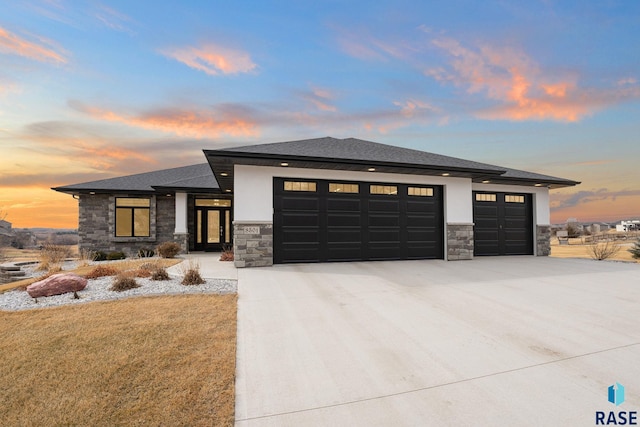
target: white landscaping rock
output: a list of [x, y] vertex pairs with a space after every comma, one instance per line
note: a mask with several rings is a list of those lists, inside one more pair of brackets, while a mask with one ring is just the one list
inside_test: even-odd
[[225, 294], [237, 292], [237, 281], [226, 279], [206, 279], [205, 283], [201, 285], [186, 286], [181, 284], [182, 277], [174, 277], [166, 281], [155, 281], [145, 278], [135, 278], [140, 287], [122, 292], [118, 292], [109, 290], [115, 277], [103, 277], [101, 278], [88, 280], [88, 284], [84, 290], [76, 292], [79, 298], [75, 299], [73, 294], [66, 294], [39, 298], [36, 300], [30, 297], [26, 291], [14, 290], [0, 294], [0, 310], [8, 310], [12, 311], [84, 303], [93, 301], [119, 299], [136, 296], [151, 295], [182, 294], [203, 294], [210, 293]]

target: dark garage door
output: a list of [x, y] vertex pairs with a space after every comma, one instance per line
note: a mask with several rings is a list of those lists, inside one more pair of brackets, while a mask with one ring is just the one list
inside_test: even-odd
[[473, 196], [474, 236], [474, 255], [479, 256], [490, 255], [533, 255], [533, 234], [532, 203], [531, 194], [526, 194], [491, 192], [474, 192]]
[[415, 259], [443, 258], [443, 234], [442, 189], [436, 186], [378, 183], [274, 178], [274, 263]]

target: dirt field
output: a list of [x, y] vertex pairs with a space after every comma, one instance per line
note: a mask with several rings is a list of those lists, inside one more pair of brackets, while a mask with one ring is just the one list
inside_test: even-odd
[[[561, 258], [583, 258], [592, 259], [591, 253], [590, 251], [591, 245], [587, 244], [581, 244], [579, 239], [572, 239], [571, 244], [559, 245], [557, 239], [552, 239], [551, 244], [551, 256]], [[611, 260], [633, 262], [640, 262], [640, 260], [633, 259], [631, 253], [627, 251], [633, 246], [633, 242], [618, 242], [620, 249], [617, 254], [608, 259]]]

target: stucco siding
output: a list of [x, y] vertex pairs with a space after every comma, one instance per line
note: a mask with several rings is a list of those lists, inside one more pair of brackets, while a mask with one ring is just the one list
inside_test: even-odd
[[442, 185], [444, 189], [444, 210], [445, 222], [460, 223], [472, 223], [472, 184], [470, 179], [462, 178], [449, 178], [433, 176], [345, 171], [276, 167], [264, 167], [241, 165], [235, 165], [234, 170], [234, 194], [235, 202], [234, 221], [273, 221], [273, 177], [360, 181], [438, 185]]

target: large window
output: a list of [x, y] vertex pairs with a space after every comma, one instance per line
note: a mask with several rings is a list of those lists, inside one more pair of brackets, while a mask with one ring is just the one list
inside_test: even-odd
[[146, 198], [116, 198], [116, 213], [115, 217], [116, 229], [116, 237], [150, 237], [150, 199]]

